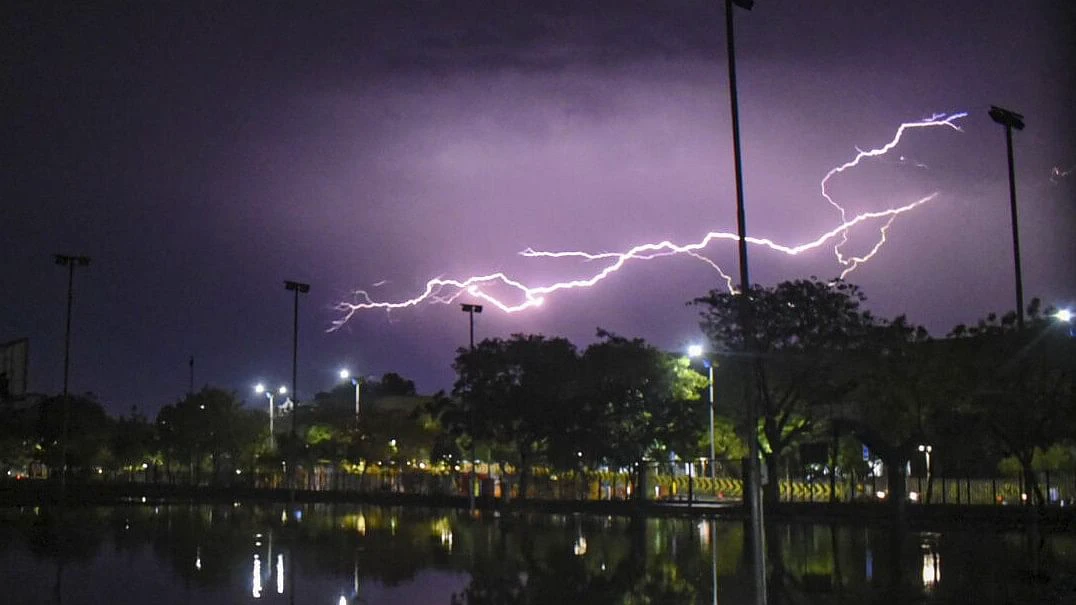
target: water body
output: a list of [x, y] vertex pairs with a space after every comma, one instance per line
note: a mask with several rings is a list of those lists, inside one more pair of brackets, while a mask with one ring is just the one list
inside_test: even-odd
[[[170, 505], [134, 502], [121, 506], [65, 509], [34, 507], [0, 509], [0, 602], [16, 604], [216, 604], [249, 603], [463, 605], [554, 603], [558, 605], [660, 603], [752, 603], [753, 574], [746, 528], [741, 521], [482, 512], [348, 505]], [[1068, 532], [1028, 537], [1027, 532], [956, 528], [940, 532], [916, 532], [875, 525], [772, 524], [767, 530], [770, 603], [1076, 603], [1076, 536]]]

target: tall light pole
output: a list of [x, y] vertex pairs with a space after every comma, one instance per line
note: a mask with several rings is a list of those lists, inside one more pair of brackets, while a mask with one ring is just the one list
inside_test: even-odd
[[754, 550], [753, 559], [755, 573], [756, 603], [763, 604], [767, 602], [766, 572], [764, 554], [763, 512], [761, 498], [761, 479], [759, 470], [759, 451], [757, 435], [758, 401], [759, 393], [755, 392], [761, 385], [753, 385], [755, 377], [761, 373], [761, 359], [756, 353], [752, 335], [752, 312], [748, 298], [750, 287], [746, 239], [746, 226], [737, 86], [733, 18], [733, 4], [747, 10], [753, 8], [754, 0], [725, 0], [728, 70], [735, 174], [741, 306], [740, 311], [740, 321], [745, 337], [744, 342], [748, 354], [754, 356], [754, 367], [747, 380], [750, 406], [748, 441], [749, 449], [748, 480], [750, 484], [747, 497], [749, 503]]
[[310, 288], [309, 284], [288, 280], [284, 280], [285, 290], [294, 292], [293, 335], [293, 361], [291, 387], [292, 400], [291, 436], [294, 442], [297, 433], [296, 422], [296, 418], [298, 409], [297, 384], [297, 363], [298, 321], [299, 293], [309, 293]]
[[714, 387], [714, 365], [711, 359], [703, 357], [703, 347], [700, 345], [691, 345], [688, 350], [689, 356], [695, 358], [701, 358], [705, 366], [708, 370], [708, 374], [709, 386], [708, 384], [709, 422], [710, 462], [709, 466], [710, 470], [709, 474], [713, 484], [716, 485], [715, 454], [714, 425], [715, 408]]
[[[475, 426], [475, 416], [473, 406], [470, 410], [471, 440], [471, 459], [472, 469], [470, 481], [469, 498], [469, 508], [473, 511], [475, 507], [475, 494], [477, 478], [477, 465], [475, 461], [477, 456], [476, 449], [476, 439], [474, 434]], [[469, 314], [469, 333], [470, 351], [473, 353], [475, 349], [474, 340], [474, 315], [481, 313], [483, 309], [482, 305], [464, 303], [460, 305], [462, 311]]]
[[[255, 392], [259, 394], [265, 394], [268, 400], [269, 420], [269, 432], [270, 448], [273, 449], [275, 445], [274, 419], [275, 415], [274, 396], [273, 392], [265, 388], [263, 384], [260, 383], [255, 386]], [[287, 387], [281, 385], [278, 389], [279, 394], [284, 395], [288, 392]]]
[[1012, 111], [992, 105], [988, 115], [997, 123], [1005, 127], [1007, 151], [1012, 235], [1015, 272], [1015, 278], [1017, 323], [1018, 329], [1022, 331], [1024, 326], [1023, 292], [1019, 240], [1018, 217], [1016, 201], [1016, 195], [1012, 133], [1013, 129], [1022, 130], [1025, 126], [1022, 115]]
[[355, 391], [354, 401], [355, 403], [355, 416], [357, 420], [360, 415], [360, 400], [361, 376], [351, 376], [349, 369], [341, 369], [338, 374], [342, 380], [349, 380], [354, 387]]
[[63, 402], [61, 440], [61, 488], [65, 487], [66, 483], [69, 412], [69, 375], [71, 324], [73, 301], [73, 275], [76, 267], [87, 267], [90, 263], [90, 258], [85, 256], [54, 254], [54, 260], [57, 265], [68, 267], [68, 283], [64, 353], [63, 392]]

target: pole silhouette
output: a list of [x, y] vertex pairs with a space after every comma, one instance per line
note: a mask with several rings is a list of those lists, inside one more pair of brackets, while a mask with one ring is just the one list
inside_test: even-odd
[[55, 264], [68, 267], [68, 280], [64, 353], [63, 390], [61, 441], [61, 489], [66, 488], [68, 439], [70, 409], [69, 390], [70, 345], [73, 302], [73, 279], [75, 266], [86, 267], [90, 264], [90, 258], [85, 256], [54, 254]]

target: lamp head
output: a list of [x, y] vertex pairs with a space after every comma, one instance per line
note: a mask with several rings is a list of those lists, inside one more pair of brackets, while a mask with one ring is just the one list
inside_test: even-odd
[[1024, 117], [1020, 114], [1013, 111], [995, 106], [991, 106], [989, 112], [989, 116], [997, 123], [1016, 130], [1023, 130], [1025, 126], [1023, 120]]

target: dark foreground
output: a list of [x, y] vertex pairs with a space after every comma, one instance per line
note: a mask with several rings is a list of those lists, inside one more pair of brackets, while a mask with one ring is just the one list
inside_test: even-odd
[[[45, 505], [0, 507], [0, 571], [5, 603], [205, 604], [258, 603], [466, 605], [539, 603], [583, 603], [751, 603], [753, 580], [745, 522], [736, 518], [546, 513], [517, 510], [468, 512], [457, 508], [331, 503], [210, 502], [164, 504], [141, 500], [111, 505]], [[989, 530], [957, 524], [941, 531], [920, 531], [893, 524], [769, 520], [766, 533], [770, 604], [917, 603], [1076, 603], [1076, 537], [1066, 532]]]

